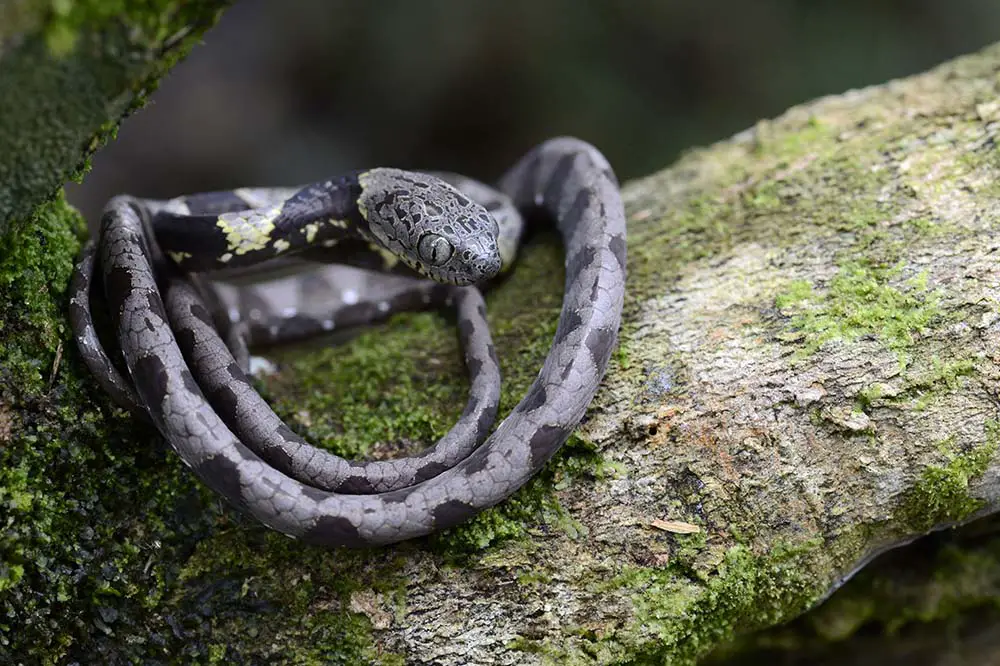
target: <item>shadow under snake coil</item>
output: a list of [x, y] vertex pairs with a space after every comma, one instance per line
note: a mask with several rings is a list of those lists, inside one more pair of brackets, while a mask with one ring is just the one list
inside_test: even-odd
[[[509, 497], [546, 463], [580, 422], [603, 377], [616, 340], [624, 297], [626, 253], [625, 216], [617, 181], [605, 157], [590, 144], [571, 138], [556, 138], [536, 146], [501, 178], [499, 191], [457, 175], [434, 176], [391, 169], [375, 169], [296, 189], [251, 189], [202, 194], [162, 202], [117, 196], [105, 207], [99, 240], [88, 243], [74, 273], [70, 317], [81, 354], [102, 387], [120, 404], [150, 421], [201, 480], [246, 514], [287, 535], [330, 547], [395, 543], [452, 526]], [[248, 345], [374, 321], [400, 310], [454, 304], [470, 382], [470, 398], [461, 419], [436, 445], [414, 456], [387, 461], [351, 462], [314, 447], [292, 432], [267, 406], [248, 381]], [[499, 400], [499, 371], [479, 290], [470, 285], [490, 279], [513, 261], [523, 224], [519, 212], [539, 210], [555, 222], [564, 244], [566, 274], [562, 309], [548, 358], [523, 399], [489, 436]], [[214, 290], [192, 272], [253, 264], [292, 252], [316, 260], [417, 273], [437, 281], [417, 280], [393, 294], [364, 294], [321, 318], [303, 316], [290, 307], [276, 313], [258, 301], [254, 308], [225, 310]], [[118, 349], [110, 355], [96, 335], [91, 309], [92, 276], [98, 265]], [[110, 356], [121, 357], [123, 373]]]

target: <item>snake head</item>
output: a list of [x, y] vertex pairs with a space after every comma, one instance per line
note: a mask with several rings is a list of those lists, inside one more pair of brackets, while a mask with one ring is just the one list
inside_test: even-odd
[[460, 285], [476, 284], [494, 277], [500, 270], [501, 262], [497, 241], [499, 230], [496, 222], [486, 209], [443, 180], [425, 174], [378, 167], [359, 175], [362, 192], [357, 202], [372, 239], [381, 245], [415, 271], [438, 282]]

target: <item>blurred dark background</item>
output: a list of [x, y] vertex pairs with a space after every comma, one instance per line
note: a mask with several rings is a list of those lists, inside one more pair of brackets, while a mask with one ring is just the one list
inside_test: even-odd
[[1000, 39], [1000, 1], [988, 0], [710, 0], [704, 2], [541, 0], [380, 0], [362, 3], [337, 0], [244, 1], [236, 3], [193, 53], [169, 75], [148, 106], [125, 123], [116, 140], [98, 154], [83, 186], [70, 185], [70, 198], [93, 221], [105, 201], [116, 193], [162, 196], [247, 185], [292, 184], [320, 179], [347, 169], [380, 165], [452, 169], [490, 180], [532, 145], [551, 135], [573, 134], [591, 141], [607, 153], [623, 181], [668, 166], [684, 148], [720, 140], [796, 103], [913, 73]]

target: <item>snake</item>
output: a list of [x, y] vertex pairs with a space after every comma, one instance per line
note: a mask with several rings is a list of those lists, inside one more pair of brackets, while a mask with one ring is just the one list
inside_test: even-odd
[[[408, 268], [437, 280], [413, 282], [406, 289], [384, 294], [377, 301], [352, 299], [318, 318], [297, 315], [298, 308], [271, 308], [262, 302], [261, 289], [239, 288], [242, 309], [227, 311], [231, 322], [218, 322], [219, 306], [209, 307], [192, 281], [172, 275], [164, 304], [182, 352], [199, 384], [228, 425], [251, 450], [282, 472], [322, 490], [370, 494], [422, 481], [455, 464], [483, 440], [495, 418], [500, 394], [499, 366], [485, 317], [485, 305], [477, 289], [450, 289], [439, 283], [470, 280], [478, 271], [496, 272], [498, 258], [509, 265], [515, 252], [523, 221], [507, 197], [469, 178], [448, 174], [427, 175], [382, 169], [302, 188], [241, 189], [162, 201], [119, 198], [107, 207], [112, 218], [133, 209], [143, 215], [156, 242], [156, 257], [164, 248], [191, 247], [191, 252], [171, 251], [176, 266], [208, 271], [223, 265], [248, 265], [298, 250], [321, 249], [324, 261], [337, 260], [387, 271], [404, 266], [385, 244], [368, 241], [374, 233], [361, 234], [361, 221], [342, 221], [365, 214], [372, 220], [381, 220], [382, 238], [408, 214], [422, 224], [428, 211], [451, 209], [433, 233], [419, 227], [408, 234], [424, 240], [412, 244], [417, 249]], [[391, 460], [352, 462], [311, 444], [290, 430], [254, 389], [248, 377], [248, 347], [262, 342], [275, 343], [372, 322], [395, 312], [441, 305], [456, 305], [459, 320], [459, 338], [470, 370], [470, 400], [455, 426], [436, 444], [415, 455]], [[78, 345], [92, 371], [118, 402], [141, 416], [145, 412], [103, 349], [89, 313], [90, 280], [93, 272], [94, 245], [85, 249], [71, 303], [71, 316], [79, 323]], [[368, 184], [368, 197], [357, 199], [357, 208], [343, 200], [331, 207], [331, 190], [335, 195]], [[432, 263], [433, 243], [427, 244], [427, 235], [451, 248]], [[388, 182], [397, 188], [371, 204], [372, 182], [383, 192]], [[235, 323], [237, 334], [223, 340], [216, 329]], [[432, 249], [425, 257], [430, 268], [423, 267], [418, 253], [421, 242]], [[386, 222], [385, 201], [391, 202], [394, 219]], [[489, 210], [464, 198], [462, 191], [483, 202]], [[425, 201], [404, 201], [416, 189]], [[445, 178], [461, 187], [458, 193], [437, 177]], [[461, 259], [457, 267], [448, 267], [453, 254]]]
[[[301, 188], [237, 190], [159, 202], [118, 196], [106, 206], [98, 239], [86, 244], [71, 285], [70, 320], [84, 361], [116, 401], [151, 421], [178, 455], [205, 484], [245, 514], [282, 533], [317, 545], [359, 547], [394, 543], [455, 526], [509, 497], [544, 466], [579, 424], [602, 381], [617, 339], [625, 293], [626, 259], [625, 213], [617, 180], [609, 162], [595, 147], [578, 139], [563, 137], [544, 141], [519, 159], [492, 188], [460, 182], [457, 187], [429, 175], [392, 169], [357, 172]], [[360, 309], [352, 302], [320, 322], [319, 329], [335, 328], [342, 320], [363, 321], [417, 305], [455, 307], [470, 380], [470, 397], [453, 447], [437, 445], [448, 453], [408, 477], [369, 465], [391, 461], [340, 464], [327, 457], [311, 468], [307, 463], [318, 449], [294, 440], [288, 428], [248, 402], [256, 395], [246, 375], [246, 346], [253, 336], [241, 312], [224, 312], [198, 272], [246, 266], [292, 254], [371, 267], [374, 262], [393, 272], [404, 269], [434, 280], [404, 289], [395, 301], [374, 297]], [[477, 283], [490, 280], [506, 266], [525, 219], [549, 218], [563, 241], [565, 273], [562, 310], [547, 357], [523, 398], [490, 434], [492, 401], [483, 390], [497, 388], [496, 360]], [[90, 298], [98, 265], [116, 348], [108, 352], [96, 331]], [[518, 210], [512, 229], [501, 229], [489, 208]], [[280, 333], [282, 316], [266, 315], [264, 330]], [[296, 313], [283, 318], [300, 330], [302, 317]], [[413, 472], [420, 453], [401, 466]], [[281, 445], [266, 435], [281, 431]]]

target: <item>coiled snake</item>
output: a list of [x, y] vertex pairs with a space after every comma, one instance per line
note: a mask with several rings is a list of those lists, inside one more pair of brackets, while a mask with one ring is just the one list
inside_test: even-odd
[[[157, 201], [118, 196], [106, 206], [98, 241], [88, 243], [74, 273], [70, 318], [83, 358], [104, 389], [121, 405], [149, 418], [182, 459], [206, 484], [242, 511], [285, 534], [318, 544], [352, 546], [392, 543], [452, 526], [507, 498], [545, 464], [580, 421], [605, 372], [617, 335], [624, 295], [626, 248], [624, 211], [615, 176], [601, 152], [577, 139], [557, 138], [535, 147], [502, 177], [498, 191], [459, 176], [436, 177], [391, 169], [374, 169], [298, 189], [238, 190]], [[470, 398], [461, 418], [444, 438], [421, 454], [390, 461], [350, 462], [307, 444], [272, 412], [247, 379], [247, 345], [368, 322], [399, 310], [455, 304], [470, 383]], [[479, 290], [469, 285], [486, 281], [513, 261], [522, 228], [520, 212], [539, 209], [554, 221], [564, 243], [566, 272], [563, 304], [555, 337], [542, 369], [522, 400], [487, 438], [497, 410], [500, 377]], [[420, 274], [438, 281], [416, 280], [394, 293], [346, 297], [338, 308], [321, 317], [305, 316], [292, 307], [279, 312], [254, 299], [253, 287], [238, 292], [242, 306], [223, 307], [217, 290], [190, 272], [245, 265], [296, 252], [309, 258]], [[118, 349], [109, 355], [96, 334], [91, 309], [92, 275], [98, 262]], [[127, 372], [120, 372], [110, 357], [119, 354]]]

